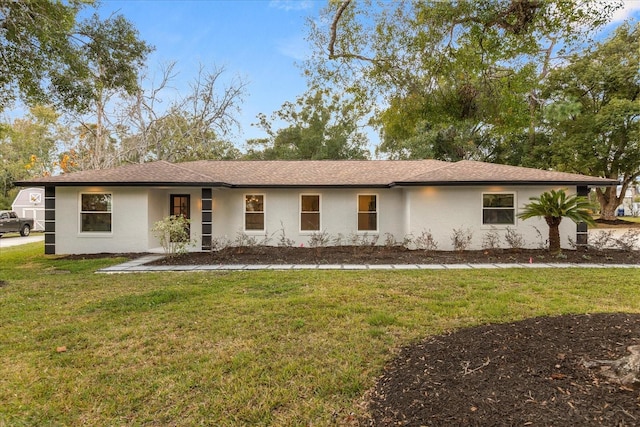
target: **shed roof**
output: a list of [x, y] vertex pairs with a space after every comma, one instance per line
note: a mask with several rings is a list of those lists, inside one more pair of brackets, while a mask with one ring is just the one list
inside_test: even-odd
[[537, 185], [543, 184], [601, 186], [617, 185], [615, 180], [568, 173], [471, 161], [447, 162], [428, 159], [424, 160], [356, 160], [278, 161], [215, 161], [207, 160], [179, 163], [160, 161], [101, 170], [90, 170], [17, 182], [18, 185], [63, 186], [94, 185], [133, 186], [205, 186], [238, 188], [261, 187], [382, 187], [428, 185], [481, 185], [492, 184]]

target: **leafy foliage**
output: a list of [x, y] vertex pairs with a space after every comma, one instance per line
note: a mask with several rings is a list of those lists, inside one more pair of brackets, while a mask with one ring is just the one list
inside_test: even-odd
[[190, 239], [189, 228], [190, 220], [180, 215], [172, 215], [155, 222], [151, 230], [154, 236], [158, 238], [166, 254], [172, 256], [186, 252], [188, 246], [191, 242]]
[[272, 116], [272, 120], [284, 121], [288, 126], [274, 131], [272, 123], [263, 115], [259, 116], [261, 126], [268, 134], [270, 138], [248, 141], [249, 148], [247, 154], [247, 158], [268, 160], [279, 159], [297, 160], [346, 159], [364, 159], [368, 157], [366, 135], [360, 131], [358, 122], [360, 118], [358, 106], [326, 91], [316, 90], [298, 98], [295, 104], [288, 102], [284, 104], [281, 109]]
[[611, 38], [595, 45], [583, 54], [571, 56], [568, 66], [551, 72], [546, 88], [547, 96], [554, 101], [547, 107], [548, 125], [552, 133], [552, 145], [556, 164], [570, 171], [621, 180], [622, 192], [617, 196], [615, 187], [596, 189], [604, 219], [613, 219], [617, 206], [621, 203], [627, 188], [640, 176], [640, 23], [632, 27], [626, 23], [618, 28]]
[[[550, 70], [558, 64], [557, 53], [564, 54], [589, 37], [588, 33], [606, 21], [620, 4], [595, 0], [582, 2], [520, 0], [494, 0], [386, 2], [344, 0], [330, 3], [323, 13], [324, 20], [310, 22], [310, 39], [315, 48], [313, 57], [306, 63], [306, 71], [314, 85], [344, 88], [348, 95], [370, 106], [383, 139], [378, 152], [396, 158], [434, 157], [448, 160], [471, 159], [498, 161], [526, 165], [539, 164], [549, 156], [537, 156], [533, 151], [539, 136], [541, 98], [539, 86]], [[315, 22], [332, 22], [328, 28]]]
[[517, 216], [524, 220], [535, 217], [543, 217], [549, 227], [549, 252], [554, 253], [561, 253], [559, 226], [563, 218], [568, 218], [576, 223], [583, 222], [593, 225], [594, 221], [590, 214], [595, 207], [587, 198], [573, 194], [568, 197], [564, 190], [550, 190], [552, 191], [542, 193], [539, 197], [530, 197], [531, 203], [525, 205], [523, 211]]

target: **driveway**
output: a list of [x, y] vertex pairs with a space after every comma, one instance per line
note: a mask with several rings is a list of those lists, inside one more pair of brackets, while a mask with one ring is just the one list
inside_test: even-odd
[[38, 233], [26, 237], [22, 237], [17, 234], [11, 234], [0, 237], [0, 248], [5, 248], [25, 244], [44, 241], [44, 234]]

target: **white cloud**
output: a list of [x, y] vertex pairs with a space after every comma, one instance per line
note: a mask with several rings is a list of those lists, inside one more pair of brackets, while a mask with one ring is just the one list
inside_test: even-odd
[[313, 8], [313, 0], [271, 0], [269, 4], [270, 7], [287, 11], [298, 10], [305, 10]]
[[276, 41], [277, 45], [277, 50], [283, 55], [292, 58], [297, 61], [302, 61], [308, 59], [310, 54], [310, 50], [308, 44], [303, 37], [297, 36], [292, 36], [292, 37], [280, 39]]
[[630, 18], [634, 18], [638, 20], [640, 13], [640, 0], [623, 0], [623, 7], [617, 10], [613, 15], [611, 22], [616, 23], [622, 22]]

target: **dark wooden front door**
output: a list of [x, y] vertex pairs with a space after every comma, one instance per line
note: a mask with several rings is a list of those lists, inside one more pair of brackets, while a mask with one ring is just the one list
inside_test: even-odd
[[[186, 194], [171, 194], [170, 197], [170, 215], [175, 216], [181, 216], [187, 219], [190, 219], [190, 195]], [[190, 226], [187, 226], [187, 233], [190, 237]]]

